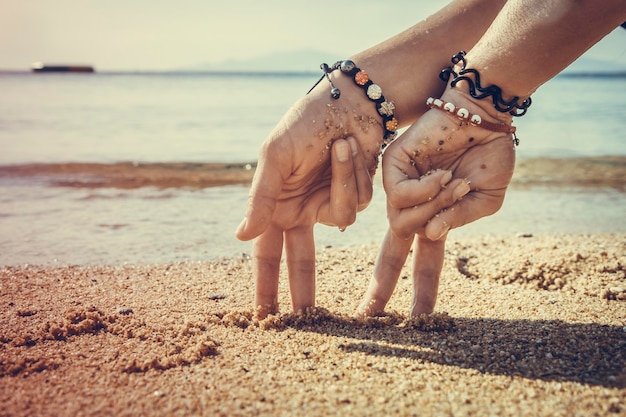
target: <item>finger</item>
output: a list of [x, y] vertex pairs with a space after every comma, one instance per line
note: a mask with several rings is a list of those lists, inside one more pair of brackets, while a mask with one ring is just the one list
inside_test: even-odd
[[448, 209], [437, 214], [425, 227], [425, 234], [429, 239], [436, 240], [446, 235], [449, 230], [463, 226], [481, 218], [493, 214], [499, 210], [504, 200], [505, 192], [505, 188], [501, 190], [474, 192], [468, 194]]
[[269, 149], [272, 145], [264, 145], [261, 151], [259, 161], [253, 179], [249, 195], [246, 214], [236, 231], [236, 235], [238, 239], [245, 241], [255, 238], [265, 231], [270, 223], [273, 214], [275, 210], [276, 204], [284, 183], [283, 177], [280, 171], [281, 166], [274, 153]]
[[433, 241], [427, 238], [420, 237], [416, 240], [413, 261], [413, 285], [414, 291], [411, 312], [412, 318], [421, 314], [429, 314], [433, 312], [436, 303], [440, 276], [444, 264], [445, 246], [445, 235], [438, 240]]
[[389, 229], [386, 234], [377, 259], [373, 274], [371, 278], [366, 292], [357, 310], [357, 316], [374, 316], [384, 311], [385, 306], [391, 297], [411, 247], [413, 239], [400, 239]]
[[352, 157], [352, 152], [350, 144], [345, 139], [338, 139], [333, 143], [331, 151], [332, 155], [330, 198], [328, 204], [322, 204], [318, 212], [318, 221], [324, 224], [336, 226], [344, 228], [354, 223], [356, 218], [358, 199], [358, 195], [356, 179]]
[[[432, 169], [431, 156], [451, 153], [454, 149], [449, 145], [459, 128], [458, 124], [453, 123], [442, 114], [435, 113], [431, 110], [412, 125], [387, 149], [383, 156], [383, 184], [388, 197], [391, 196], [391, 203], [395, 206], [401, 206], [406, 203], [405, 199], [409, 199], [415, 195], [409, 183], [405, 185], [405, 181], [418, 179]], [[449, 144], [444, 148], [440, 143]], [[422, 194], [417, 198], [423, 198]], [[461, 144], [456, 146], [462, 148]]]
[[387, 197], [391, 205], [398, 208], [413, 206], [432, 200], [436, 197], [440, 190], [448, 184], [452, 177], [452, 173], [447, 170], [440, 170], [428, 174], [418, 179], [411, 179], [405, 178], [405, 180], [398, 183], [387, 193]]
[[393, 207], [400, 208], [412, 206], [425, 202], [437, 195], [443, 186], [444, 188], [452, 178], [452, 172], [447, 170], [438, 170], [429, 172], [424, 175], [420, 176], [415, 167], [407, 167], [407, 163], [405, 158], [401, 158], [397, 153], [386, 153], [383, 157], [383, 183], [389, 204]]
[[406, 207], [412, 204], [417, 204], [415, 200], [423, 199], [427, 190], [423, 188], [424, 194], [415, 194], [415, 189], [413, 185], [420, 176], [436, 167], [449, 166], [452, 161], [467, 150], [502, 137], [502, 133], [488, 131], [479, 127], [468, 125], [461, 126], [456, 119], [447, 112], [434, 109], [428, 112], [408, 129], [385, 153], [383, 159], [383, 182], [387, 196], [392, 206], [397, 207]]
[[387, 205], [387, 209], [390, 227], [397, 236], [402, 239], [406, 239], [420, 230], [435, 216], [443, 210], [450, 208], [457, 201], [470, 192], [470, 186], [467, 180], [455, 179], [450, 182], [449, 186], [443, 190], [434, 198], [427, 202], [410, 207], [400, 209]]
[[270, 314], [278, 313], [278, 289], [280, 265], [282, 255], [283, 241], [283, 231], [271, 224], [253, 243], [253, 251], [252, 260], [253, 274], [255, 281], [255, 308], [260, 319]]
[[352, 158], [354, 166], [354, 172], [356, 177], [356, 181], [358, 201], [357, 211], [362, 211], [368, 206], [371, 201], [373, 194], [373, 188], [372, 177], [364, 156], [356, 140], [352, 137], [347, 139], [350, 145], [352, 153]]
[[291, 229], [284, 232], [285, 242], [285, 248], [289, 278], [289, 283], [293, 309], [294, 312], [315, 306], [315, 251], [313, 229], [312, 224]]

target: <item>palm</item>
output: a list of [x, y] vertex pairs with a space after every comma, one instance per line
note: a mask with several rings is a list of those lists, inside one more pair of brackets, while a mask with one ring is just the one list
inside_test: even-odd
[[[426, 226], [426, 231], [432, 231], [444, 221], [452, 227], [458, 227], [493, 213], [499, 209], [503, 201], [505, 192], [512, 176], [515, 160], [515, 152], [508, 134], [490, 132], [481, 128], [465, 125], [459, 126], [458, 122], [441, 111], [436, 109], [428, 112], [402, 135], [385, 154], [383, 160], [383, 180], [387, 194], [391, 229], [398, 235], [406, 237]], [[442, 192], [432, 201], [425, 202], [421, 177], [436, 170], [450, 170], [454, 178]], [[471, 193], [457, 202], [452, 200], [452, 190], [462, 181], [469, 181]], [[440, 210], [455, 208], [441, 213], [427, 225], [425, 224]], [[439, 237], [428, 233], [431, 240]]]
[[[430, 110], [392, 145], [383, 157], [383, 180], [387, 194], [390, 230], [384, 240], [370, 285], [357, 311], [361, 315], [374, 315], [383, 311], [396, 285], [401, 269], [415, 240], [413, 267], [414, 289], [411, 316], [433, 312], [441, 270], [443, 263], [447, 231], [494, 213], [500, 208], [513, 173], [515, 154], [510, 138], [504, 134], [496, 134], [474, 127], [466, 126], [460, 127], [457, 122], [438, 110]], [[451, 171], [452, 178], [442, 190], [441, 182], [447, 170]]]

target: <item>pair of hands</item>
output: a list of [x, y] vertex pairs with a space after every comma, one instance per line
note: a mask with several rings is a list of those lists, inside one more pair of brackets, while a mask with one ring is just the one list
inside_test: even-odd
[[[256, 238], [253, 249], [253, 273], [255, 277], [257, 314], [261, 317], [277, 311], [278, 278], [283, 249], [286, 255], [293, 311], [315, 305], [315, 251], [313, 227], [318, 222], [342, 229], [354, 223], [357, 212], [366, 208], [372, 197], [372, 177], [377, 169], [382, 139], [378, 116], [372, 104], [357, 94], [343, 94], [340, 100], [331, 100], [327, 89], [318, 87], [289, 110], [263, 145], [250, 193], [246, 217], [237, 230], [237, 237], [242, 240]], [[509, 136], [470, 126], [460, 126], [457, 120], [439, 110], [430, 110], [387, 148], [383, 156], [383, 183], [387, 195], [390, 230], [381, 248], [381, 255], [376, 267], [377, 285], [371, 285], [359, 309], [359, 314], [375, 314], [382, 311], [392, 292], [415, 235], [420, 249], [414, 252], [414, 278], [425, 275], [438, 277], [443, 263], [445, 236], [449, 230], [495, 212], [501, 205], [514, 167], [514, 152]], [[449, 89], [443, 97], [480, 114], [482, 109], [461, 93]]]

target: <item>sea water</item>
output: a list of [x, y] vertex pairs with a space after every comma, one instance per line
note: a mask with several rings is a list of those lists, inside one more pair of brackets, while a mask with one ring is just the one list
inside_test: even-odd
[[[0, 73], [0, 165], [70, 162], [255, 162], [260, 145], [284, 112], [316, 82], [317, 74], [118, 73], [64, 74]], [[24, 264], [91, 264], [144, 263], [207, 260], [250, 253], [250, 242], [237, 242], [233, 233], [244, 212], [248, 189], [244, 186], [228, 186], [200, 189], [178, 188], [158, 189], [149, 187], [137, 189], [51, 187], [46, 181], [23, 178], [0, 179], [0, 265]], [[557, 77], [534, 94], [529, 114], [515, 121], [522, 142], [517, 151], [518, 158], [625, 155], [626, 101], [626, 77]], [[617, 189], [539, 188], [510, 190], [500, 213], [452, 232], [456, 235], [481, 233], [626, 232], [626, 195]], [[346, 246], [379, 242], [386, 231], [384, 194], [377, 177], [372, 204], [345, 233], [323, 226], [315, 227], [318, 246]]]

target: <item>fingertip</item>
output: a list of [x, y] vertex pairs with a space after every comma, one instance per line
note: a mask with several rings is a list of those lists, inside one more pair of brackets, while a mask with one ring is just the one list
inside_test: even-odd
[[269, 223], [263, 219], [252, 220], [247, 215], [241, 222], [237, 228], [235, 234], [238, 239], [242, 241], [248, 241], [253, 239], [257, 237], [263, 233], [269, 225]]
[[437, 218], [435, 218], [426, 225], [425, 230], [425, 234], [427, 238], [433, 241], [437, 241], [445, 237], [451, 228], [450, 224], [448, 224], [445, 220], [441, 220]]
[[346, 138], [347, 142], [348, 142], [352, 152], [352, 155], [355, 156], [359, 153], [359, 147], [355, 138], [351, 136], [350, 136]]
[[237, 228], [235, 232], [236, 238], [242, 241], [246, 241], [251, 239], [248, 235], [246, 230], [247, 228], [247, 217], [244, 217], [244, 218], [240, 223]]
[[456, 186], [453, 191], [453, 197], [454, 201], [456, 201], [460, 200], [460, 199], [471, 191], [471, 189], [469, 181], [463, 180], [457, 185]]
[[346, 162], [350, 159], [351, 155], [351, 147], [349, 143], [345, 140], [339, 139], [334, 142], [333, 146], [333, 150], [335, 155], [338, 162]]
[[443, 173], [442, 177], [440, 179], [440, 184], [442, 187], [448, 184], [451, 180], [453, 176], [452, 171], [446, 170], [444, 170]]

